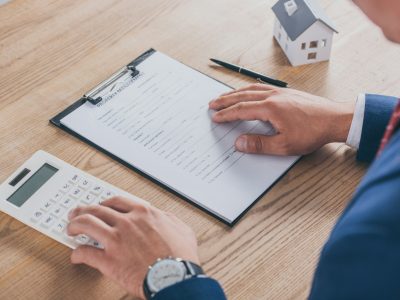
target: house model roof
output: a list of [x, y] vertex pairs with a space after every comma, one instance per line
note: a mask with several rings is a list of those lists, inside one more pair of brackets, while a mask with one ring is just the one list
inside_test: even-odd
[[[323, 23], [334, 32], [338, 33], [334, 24], [319, 5], [313, 0], [279, 0], [272, 8], [272, 9], [280, 23], [284, 28], [286, 32], [292, 41], [296, 40], [296, 39], [312, 25], [317, 21], [321, 21]], [[297, 8], [294, 13], [289, 14], [285, 5], [285, 3], [294, 1]]]

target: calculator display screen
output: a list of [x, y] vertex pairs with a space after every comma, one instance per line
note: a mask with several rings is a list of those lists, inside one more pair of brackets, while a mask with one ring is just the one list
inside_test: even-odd
[[13, 194], [6, 200], [17, 206], [20, 207], [38, 190], [59, 170], [49, 164], [45, 164], [32, 175], [22, 186], [17, 189]]

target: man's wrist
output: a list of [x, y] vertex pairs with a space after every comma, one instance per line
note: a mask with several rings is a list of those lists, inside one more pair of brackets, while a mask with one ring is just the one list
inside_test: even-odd
[[331, 133], [330, 142], [340, 142], [344, 143], [347, 141], [350, 130], [354, 116], [356, 104], [355, 100], [351, 102], [337, 103], [334, 105], [336, 106], [335, 113], [333, 116], [332, 121], [328, 129]]

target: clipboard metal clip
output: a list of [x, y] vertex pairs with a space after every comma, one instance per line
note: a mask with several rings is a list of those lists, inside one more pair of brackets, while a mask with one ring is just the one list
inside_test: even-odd
[[120, 70], [114, 74], [108, 79], [104, 81], [97, 86], [88, 93], [83, 96], [82, 100], [86, 102], [87, 101], [94, 105], [96, 105], [102, 101], [103, 100], [101, 96], [96, 97], [96, 94], [97, 95], [113, 84], [117, 82], [120, 78], [124, 76], [128, 73], [130, 72], [131, 77], [135, 78], [136, 76], [140, 74], [140, 71], [136, 69], [136, 65], [132, 63], [130, 63], [125, 67]]

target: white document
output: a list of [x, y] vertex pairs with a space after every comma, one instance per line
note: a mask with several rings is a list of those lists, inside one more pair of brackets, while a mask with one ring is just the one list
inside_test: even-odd
[[100, 94], [103, 99], [97, 106], [87, 102], [62, 119], [61, 124], [72, 130], [195, 203], [230, 224], [234, 222], [297, 161], [299, 157], [280, 157], [243, 154], [235, 150], [234, 143], [237, 137], [243, 133], [273, 134], [273, 130], [269, 124], [257, 121], [216, 124], [210, 119], [213, 112], [208, 109], [208, 102], [231, 88], [159, 52], [155, 52], [136, 67], [141, 73], [134, 79], [128, 73]]

